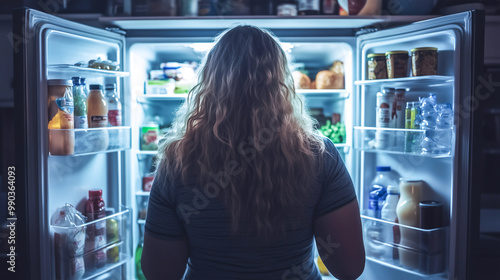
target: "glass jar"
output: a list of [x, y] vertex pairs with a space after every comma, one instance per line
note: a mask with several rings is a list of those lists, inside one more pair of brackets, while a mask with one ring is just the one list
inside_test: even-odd
[[437, 48], [431, 47], [424, 47], [422, 48], [416, 48], [411, 50], [412, 62], [412, 75], [414, 76], [437, 75]]
[[394, 78], [408, 77], [408, 51], [390, 51], [385, 53], [386, 57], [387, 69], [387, 74], [389, 79]]
[[369, 80], [378, 79], [387, 79], [387, 70], [386, 57], [384, 53], [372, 53], [367, 56], [368, 66], [368, 78]]

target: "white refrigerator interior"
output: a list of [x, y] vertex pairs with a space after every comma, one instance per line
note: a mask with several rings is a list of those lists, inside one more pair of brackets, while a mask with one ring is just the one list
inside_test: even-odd
[[[141, 243], [148, 197], [147, 185], [154, 169], [156, 150], [142, 146], [148, 127], [154, 124], [160, 133], [170, 125], [178, 108], [186, 98], [186, 94], [156, 94], [148, 84], [151, 71], [162, 74], [162, 62], [199, 63], [211, 46], [215, 32], [191, 32], [192, 36], [180, 35], [183, 28], [201, 27], [202, 20], [187, 20], [177, 33], [172, 21], [150, 20], [107, 20], [133, 34], [128, 36], [81, 25], [31, 10], [25, 10], [27, 32], [36, 34], [35, 39], [26, 43], [23, 56], [37, 68], [23, 67], [24, 89], [23, 110], [30, 108], [25, 128], [37, 141], [36, 146], [27, 150], [27, 170], [37, 170], [26, 180], [38, 190], [28, 195], [27, 202], [34, 204], [29, 213], [41, 218], [30, 226], [40, 229], [39, 246], [32, 257], [38, 261], [43, 279], [55, 279], [58, 273], [71, 273], [71, 267], [103, 250], [108, 252], [108, 261], [104, 267], [85, 270], [84, 279], [135, 279], [134, 250]], [[469, 214], [458, 205], [467, 201], [469, 175], [458, 172], [458, 164], [469, 157], [469, 142], [460, 143], [469, 136], [470, 124], [458, 118], [452, 131], [451, 153], [423, 154], [419, 151], [405, 152], [406, 137], [410, 133], [423, 137], [433, 132], [397, 128], [381, 129], [376, 127], [376, 96], [382, 87], [405, 88], [405, 102], [415, 101], [434, 93], [438, 103], [451, 103], [453, 110], [461, 109], [464, 98], [471, 94], [473, 58], [471, 33], [474, 17], [472, 11], [380, 31], [355, 33], [355, 28], [379, 22], [353, 19], [349, 22], [337, 19], [327, 23], [340, 27], [338, 35], [322, 36], [325, 22], [311, 20], [300, 29], [285, 28], [278, 19], [237, 21], [267, 28], [274, 28], [293, 66], [306, 70], [313, 80], [318, 71], [329, 69], [335, 61], [342, 61], [344, 69], [344, 88], [328, 90], [298, 89], [309, 109], [331, 118], [333, 114], [340, 114], [340, 121], [346, 127], [343, 141], [336, 144], [353, 179], [362, 213], [363, 233], [367, 256], [366, 268], [360, 279], [374, 279], [382, 275], [388, 279], [454, 279], [464, 261], [462, 244], [467, 244], [467, 237], [457, 234], [465, 225], [460, 219]], [[115, 83], [123, 106], [123, 126], [96, 129], [48, 130], [47, 101], [49, 97], [47, 81], [51, 79], [68, 79], [85, 76], [87, 85]], [[443, 228], [428, 230], [394, 224], [367, 215], [370, 185], [378, 166], [389, 166], [404, 178], [424, 180], [423, 200], [440, 201], [443, 205]], [[108, 215], [100, 221], [111, 227], [116, 223], [118, 230], [117, 238], [110, 236], [104, 246], [61, 258], [54, 240], [55, 234], [75, 234], [50, 225], [50, 219], [59, 207], [68, 202], [84, 213], [88, 189], [102, 189]], [[375, 80], [368, 80], [366, 55], [397, 50], [409, 51], [421, 47], [434, 47], [438, 49], [437, 75]], [[426, 240], [410, 246], [373, 234], [373, 225], [381, 232], [397, 228]], [[69, 137], [75, 141], [73, 155], [58, 156], [49, 154], [49, 143], [58, 137]], [[117, 62], [121, 65], [120, 71], [115, 71], [76, 67], [75, 63], [100, 58]], [[374, 254], [374, 248], [390, 252], [409, 252], [418, 257], [419, 265], [407, 267], [395, 256]], [[421, 245], [437, 237], [444, 246], [437, 258]], [[209, 20], [200, 28], [222, 30], [233, 25], [234, 21]], [[373, 144], [381, 133], [394, 140], [390, 146], [378, 147]], [[432, 261], [442, 262], [442, 266], [430, 272], [420, 266]], [[95, 227], [96, 221], [82, 226], [79, 230]], [[175, 35], [165, 36], [160, 32], [163, 28]]]

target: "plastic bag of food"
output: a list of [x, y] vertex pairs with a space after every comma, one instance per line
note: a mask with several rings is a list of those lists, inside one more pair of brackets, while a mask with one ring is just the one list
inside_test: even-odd
[[51, 224], [54, 231], [54, 237], [56, 264], [56, 279], [81, 279], [85, 272], [85, 267], [83, 257], [86, 231], [84, 226], [80, 226], [85, 223], [86, 218], [70, 204], [66, 204], [66, 205], [56, 210], [56, 211], [51, 218]]

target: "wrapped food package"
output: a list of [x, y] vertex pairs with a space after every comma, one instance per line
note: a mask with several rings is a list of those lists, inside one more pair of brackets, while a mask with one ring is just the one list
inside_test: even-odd
[[311, 81], [309, 77], [305, 74], [299, 71], [294, 71], [292, 74], [294, 80], [295, 88], [298, 89], [309, 89], [310, 87]]
[[84, 226], [79, 226], [85, 224], [86, 218], [70, 204], [66, 204], [66, 205], [56, 210], [56, 211], [51, 218], [51, 225], [54, 226], [54, 237], [56, 265], [56, 279], [81, 279], [85, 272], [85, 266], [83, 257], [86, 233]]
[[344, 87], [344, 76], [343, 74], [335, 73], [334, 71], [328, 70], [324, 70], [317, 73], [316, 78], [316, 88], [319, 89], [343, 89]]

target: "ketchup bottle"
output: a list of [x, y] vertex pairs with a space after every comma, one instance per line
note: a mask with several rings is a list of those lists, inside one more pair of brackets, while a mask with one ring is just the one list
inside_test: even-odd
[[[106, 221], [104, 220], [87, 225], [86, 247], [85, 252], [91, 252], [97, 249], [102, 248], [106, 245]], [[90, 223], [94, 221], [105, 217], [105, 204], [102, 195], [102, 190], [89, 190], [89, 198], [85, 207], [87, 219], [87, 222]], [[87, 255], [85, 262], [86, 268], [90, 270], [104, 266], [106, 262], [106, 252], [101, 249]]]

